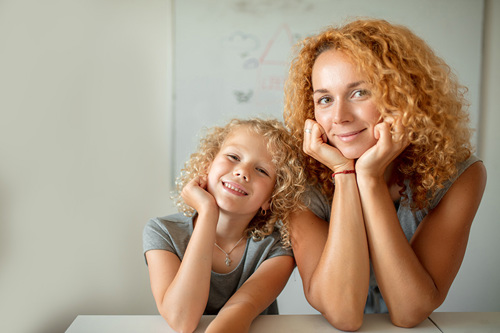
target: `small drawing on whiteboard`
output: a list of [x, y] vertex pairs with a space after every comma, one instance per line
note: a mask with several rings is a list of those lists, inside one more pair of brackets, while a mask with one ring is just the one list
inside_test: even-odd
[[250, 58], [244, 62], [243, 67], [245, 69], [255, 69], [259, 67], [259, 60], [256, 58]]
[[253, 95], [253, 91], [251, 90], [250, 90], [246, 93], [241, 91], [233, 91], [234, 94], [238, 103], [248, 103]]
[[227, 48], [235, 52], [239, 53], [240, 57], [245, 58], [253, 51], [259, 48], [260, 44], [258, 39], [256, 36], [238, 31], [234, 33], [223, 41], [223, 45]]

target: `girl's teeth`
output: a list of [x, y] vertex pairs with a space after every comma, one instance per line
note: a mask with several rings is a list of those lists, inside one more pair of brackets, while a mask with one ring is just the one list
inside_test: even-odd
[[224, 186], [228, 188], [243, 194], [247, 194], [245, 192], [237, 188], [236, 188], [229, 184], [225, 183]]

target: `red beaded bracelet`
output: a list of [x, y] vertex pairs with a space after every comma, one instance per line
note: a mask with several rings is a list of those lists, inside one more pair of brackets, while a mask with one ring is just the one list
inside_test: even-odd
[[346, 170], [342, 171], [333, 173], [331, 177], [332, 179], [333, 184], [335, 185], [335, 176], [338, 174], [351, 174], [356, 173], [355, 170]]

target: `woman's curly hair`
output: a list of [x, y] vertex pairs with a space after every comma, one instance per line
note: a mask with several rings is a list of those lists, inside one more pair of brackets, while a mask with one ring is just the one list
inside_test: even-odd
[[[377, 104], [382, 118], [390, 116], [400, 121], [411, 144], [394, 160], [398, 171], [397, 180], [401, 186], [406, 179], [412, 192], [413, 203], [410, 207], [414, 210], [425, 208], [439, 188], [457, 172], [456, 163], [467, 159], [471, 155], [472, 149], [470, 142], [471, 132], [469, 125], [468, 109], [469, 105], [465, 98], [466, 88], [460, 84], [448, 65], [421, 39], [405, 27], [391, 24], [386, 21], [366, 19], [353, 21], [341, 27], [329, 27], [318, 35], [307, 38], [297, 45], [298, 53], [291, 63], [289, 74], [285, 87], [285, 103], [284, 120], [301, 148], [303, 141], [303, 132], [305, 119], [314, 119], [313, 91], [311, 78], [313, 65], [318, 55], [327, 50], [339, 50], [349, 57], [359, 72], [363, 74], [372, 88], [371, 92]], [[330, 179], [331, 171], [311, 157], [306, 156], [305, 161], [309, 181], [315, 184], [321, 184], [322, 191], [328, 196], [333, 196], [333, 185]]]
[[192, 216], [195, 210], [184, 202], [180, 194], [185, 185], [197, 176], [207, 174], [210, 166], [223, 145], [227, 137], [236, 130], [247, 129], [263, 137], [267, 143], [267, 149], [271, 154], [273, 163], [276, 168], [276, 182], [270, 200], [270, 210], [264, 215], [257, 213], [250, 223], [245, 231], [246, 235], [257, 241], [272, 233], [275, 227], [280, 227], [282, 242], [285, 247], [290, 247], [289, 230], [289, 218], [292, 212], [303, 208], [302, 195], [305, 190], [306, 176], [304, 170], [301, 153], [293, 142], [292, 136], [282, 123], [274, 119], [265, 120], [258, 118], [245, 119], [233, 119], [226, 125], [222, 127], [214, 127], [208, 130], [205, 136], [201, 140], [196, 152], [192, 154], [182, 170], [180, 175], [176, 180], [176, 192], [173, 198], [180, 212], [187, 216]]

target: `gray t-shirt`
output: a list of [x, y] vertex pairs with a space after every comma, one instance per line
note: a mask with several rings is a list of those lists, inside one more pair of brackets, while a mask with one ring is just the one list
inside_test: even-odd
[[[413, 202], [412, 195], [408, 186], [407, 187], [408, 198], [409, 198], [408, 204], [402, 205], [396, 204], [398, 218], [402, 229], [408, 241], [410, 241], [419, 225], [428, 213], [428, 212], [436, 207], [454, 182], [468, 167], [479, 160], [476, 156], [472, 155], [471, 157], [457, 166], [458, 171], [456, 176], [445, 183], [443, 188], [439, 190], [435, 197], [431, 202], [429, 206], [421, 210], [412, 212], [409, 205]], [[310, 188], [306, 194], [306, 204], [311, 211], [320, 218], [326, 221], [330, 221], [331, 203], [317, 188]], [[370, 263], [370, 278], [368, 295], [364, 313], [387, 313], [388, 310], [377, 284], [373, 268]]]
[[[264, 260], [282, 255], [293, 256], [292, 251], [288, 249], [284, 249], [281, 244], [281, 240], [279, 231], [275, 230], [272, 234], [257, 242], [250, 238], [247, 240], [245, 250], [241, 260], [234, 270], [226, 274], [220, 274], [212, 271], [211, 276], [209, 298], [204, 314], [209, 315], [217, 314], [227, 301], [257, 269]], [[179, 213], [165, 217], [150, 219], [143, 230], [143, 250], [144, 254], [150, 250], [165, 250], [176, 254], [182, 262], [182, 260], [193, 231], [193, 217], [187, 217]], [[278, 308], [276, 300], [261, 314], [278, 314]]]

